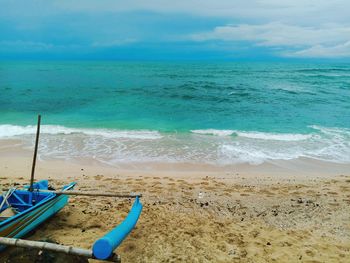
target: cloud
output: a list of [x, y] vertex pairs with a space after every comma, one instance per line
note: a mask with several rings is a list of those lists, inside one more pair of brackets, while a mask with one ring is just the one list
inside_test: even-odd
[[298, 46], [322, 44], [342, 42], [345, 41], [350, 40], [350, 26], [348, 27], [340, 25], [326, 25], [320, 28], [297, 26], [284, 24], [277, 22], [272, 23], [255, 25], [244, 24], [220, 26], [209, 32], [200, 33], [192, 35], [192, 39], [199, 41], [213, 40], [236, 41], [253, 41], [263, 46]]
[[7, 53], [40, 53], [55, 52], [74, 51], [78, 51], [82, 52], [83, 50], [87, 48], [87, 46], [74, 44], [63, 45], [61, 44], [55, 44], [42, 42], [38, 42], [21, 40], [16, 40], [14, 41], [0, 41], [0, 52]]
[[309, 48], [303, 50], [292, 52], [287, 52], [283, 54], [284, 56], [289, 57], [313, 58], [339, 58], [350, 57], [350, 41], [347, 42], [339, 45], [332, 46], [326, 47], [328, 46], [319, 45], [313, 46]]
[[350, 1], [346, 0], [243, 0], [179, 0], [175, 1], [153, 0], [130, 0], [126, 1], [110, 0], [54, 0], [50, 1], [44, 0], [0, 0], [0, 13], [2, 17], [15, 16], [38, 16], [43, 17], [57, 14], [78, 13], [92, 14], [103, 13], [116, 13], [146, 11], [165, 14], [186, 14], [198, 16], [213, 17], [222, 17], [232, 19], [262, 21], [266, 22], [277, 21], [287, 22], [296, 21], [303, 23], [307, 21], [316, 25], [322, 22], [341, 22], [348, 21], [348, 10], [350, 10]]
[[[337, 57], [344, 56], [349, 56], [349, 52], [340, 51], [346, 48], [350, 40], [350, 26], [347, 26], [335, 24], [329, 24], [317, 27], [300, 26], [284, 24], [279, 22], [275, 22], [271, 23], [255, 25], [246, 24], [219, 26], [208, 32], [204, 32], [191, 35], [190, 38], [196, 41], [201, 41], [216, 40], [236, 42], [239, 41], [247, 41], [252, 43], [257, 46], [303, 49], [295, 52], [287, 52], [291, 57], [294, 53], [296, 57], [304, 54], [309, 54], [310, 57], [315, 56], [329, 57], [333, 54], [337, 55]], [[324, 54], [320, 51], [327, 52]]]
[[139, 41], [135, 38], [126, 38], [124, 39], [117, 39], [110, 41], [105, 41], [101, 42], [101, 41], [94, 42], [90, 45], [93, 47], [115, 47], [122, 46], [134, 43], [136, 43]]
[[153, 12], [166, 13], [185, 13], [195, 15], [209, 16], [240, 17], [253, 19], [257, 19], [265, 18], [269, 19], [282, 18], [289, 18], [297, 16], [303, 16], [304, 20], [312, 17], [311, 15], [324, 13], [334, 20], [334, 18], [341, 17], [340, 13], [347, 14], [346, 8], [350, 9], [350, 2], [347, 0], [288, 0], [230, 0], [179, 0], [175, 1], [153, 0], [132, 0], [126, 1], [104, 0], [77, 0], [73, 1], [69, 0], [57, 0], [52, 2], [56, 9], [67, 10], [77, 12], [120, 12], [140, 10], [145, 10]]
[[46, 51], [51, 49], [55, 46], [54, 45], [46, 43], [40, 42], [24, 41], [20, 40], [15, 40], [17, 41], [0, 41], [0, 50], [5, 51], [11, 50], [30, 51]]
[[[126, 1], [106, 0], [0, 0], [0, 50], [6, 50], [10, 52], [35, 51], [53, 52], [58, 50], [69, 49], [75, 52], [81, 51], [78, 47], [83, 47], [86, 51], [99, 52], [104, 49], [114, 52], [118, 49], [144, 47], [151, 43], [155, 49], [160, 51], [168, 44], [182, 55], [184, 48], [181, 43], [192, 43], [193, 49], [201, 49], [204, 55], [206, 50], [208, 54], [233, 55], [249, 54], [249, 56], [308, 57], [349, 57], [347, 47], [350, 40], [350, 0], [215, 0], [181, 0], [175, 1], [153, 0], [130, 0]], [[245, 48], [246, 54], [239, 47]]]

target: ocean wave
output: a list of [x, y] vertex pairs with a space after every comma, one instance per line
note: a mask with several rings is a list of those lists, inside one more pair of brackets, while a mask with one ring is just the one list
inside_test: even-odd
[[325, 134], [340, 134], [349, 135], [350, 137], [350, 129], [348, 128], [329, 127], [320, 126], [316, 125], [310, 125], [308, 127], [318, 131]]
[[312, 134], [302, 134], [282, 133], [275, 133], [255, 132], [257, 131], [251, 132], [238, 132], [239, 131], [236, 132], [238, 136], [243, 137], [254, 139], [267, 140], [286, 141], [299, 141], [306, 140], [312, 137]]
[[[333, 127], [311, 126], [309, 134], [289, 133], [273, 133], [253, 131], [225, 130], [214, 129], [192, 130], [192, 134], [188, 133], [159, 133], [158, 131], [136, 130], [90, 129], [82, 129], [51, 125], [43, 125], [40, 139], [39, 152], [41, 158], [60, 159], [71, 159], [92, 158], [97, 161], [114, 165], [130, 162], [200, 163], [206, 163], [218, 165], [226, 165], [240, 163], [258, 164], [275, 160], [289, 160], [303, 157], [337, 163], [350, 163], [350, 129]], [[24, 148], [33, 149], [35, 126], [0, 125], [0, 138], [17, 138], [21, 140]]]
[[[58, 125], [41, 125], [41, 134], [57, 135], [62, 134], [62, 135], [77, 134], [83, 134], [91, 136], [100, 136], [108, 138], [119, 138], [142, 139], [149, 140], [162, 138], [162, 135], [158, 131], [148, 130], [122, 130], [104, 129], [72, 128], [67, 127]], [[8, 138], [34, 134], [36, 133], [36, 126], [32, 126], [30, 125], [26, 126], [10, 125], [6, 124], [4, 125], [0, 125], [0, 138]]]
[[221, 156], [220, 161], [222, 164], [243, 163], [247, 163], [257, 165], [270, 160], [290, 160], [305, 156], [299, 151], [294, 151], [297, 149], [293, 149], [293, 151], [286, 149], [276, 149], [274, 150], [259, 146], [257, 147], [253, 145], [245, 145], [243, 144], [239, 145], [225, 144], [218, 148]]
[[191, 130], [192, 133], [204, 135], [208, 135], [223, 136], [230, 136], [234, 134], [236, 132], [233, 130], [223, 130], [209, 129], [206, 129], [202, 130]]
[[265, 142], [261, 140], [256, 140], [253, 138], [249, 141], [238, 140], [234, 142], [225, 142], [219, 147], [218, 151], [220, 155], [220, 159], [224, 164], [235, 163], [241, 163], [260, 164], [267, 161], [276, 160], [289, 160], [301, 158], [308, 158], [323, 161], [337, 163], [350, 163], [350, 129], [330, 128], [314, 126], [313, 128], [318, 130], [319, 133], [310, 135], [309, 137], [302, 140], [280, 140]]
[[299, 141], [308, 139], [312, 137], [312, 134], [302, 134], [280, 133], [270, 133], [266, 132], [250, 131], [227, 130], [226, 130], [207, 129], [203, 130], [191, 130], [192, 133], [205, 135], [224, 136], [230, 136], [234, 135], [239, 137], [243, 137], [247, 138], [265, 140], [288, 141]]

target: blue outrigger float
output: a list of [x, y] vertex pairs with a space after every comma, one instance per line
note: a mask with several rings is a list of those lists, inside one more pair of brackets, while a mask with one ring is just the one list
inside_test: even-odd
[[[53, 251], [90, 258], [115, 262], [120, 262], [120, 257], [113, 252], [129, 234], [135, 226], [142, 211], [142, 205], [139, 199], [142, 196], [138, 194], [131, 195], [125, 194], [101, 193], [88, 193], [72, 191], [76, 183], [71, 183], [65, 186], [60, 191], [54, 191], [48, 190], [48, 181], [44, 180], [34, 183], [34, 173], [37, 149], [40, 127], [40, 114], [38, 117], [38, 125], [31, 180], [31, 184], [23, 189], [18, 189], [14, 188], [10, 189], [2, 196], [0, 196], [0, 251], [5, 249], [8, 246], [13, 246]], [[37, 228], [41, 224], [53, 216], [63, 208], [68, 202], [68, 195], [83, 195], [136, 198], [128, 215], [123, 222], [93, 244], [92, 249], [85, 249], [44, 242], [26, 240], [20, 239]]]

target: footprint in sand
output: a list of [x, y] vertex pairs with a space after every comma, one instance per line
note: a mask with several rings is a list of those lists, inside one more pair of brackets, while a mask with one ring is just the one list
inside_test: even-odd
[[101, 180], [103, 177], [103, 175], [97, 175], [93, 177], [95, 178], [93, 179], [97, 180]]
[[334, 195], [338, 195], [338, 193], [336, 192], [330, 191], [326, 193], [329, 193], [327, 194]]
[[327, 203], [331, 206], [339, 206], [339, 203]]
[[114, 179], [110, 178], [103, 178], [102, 181], [112, 181]]
[[350, 199], [344, 199], [342, 200], [348, 204], [350, 204]]
[[213, 191], [217, 188], [213, 186], [207, 186], [202, 188], [206, 189], [205, 190], [209, 191]]
[[177, 182], [183, 184], [187, 184], [187, 182], [185, 180], [179, 179], [178, 178]]

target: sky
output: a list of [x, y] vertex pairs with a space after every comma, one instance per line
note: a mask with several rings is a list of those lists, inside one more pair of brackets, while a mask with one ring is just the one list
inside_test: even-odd
[[0, 59], [119, 59], [142, 60], [291, 60], [341, 60], [350, 61], [350, 0], [176, 0], [56, 0], [0, 0]]

